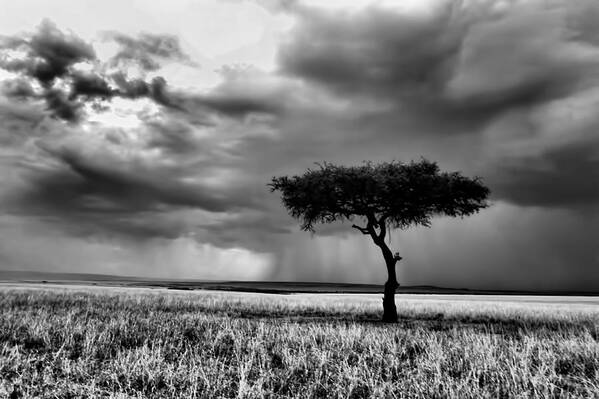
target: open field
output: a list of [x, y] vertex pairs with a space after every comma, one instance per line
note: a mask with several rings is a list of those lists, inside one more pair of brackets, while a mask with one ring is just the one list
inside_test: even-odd
[[599, 397], [599, 307], [595, 298], [575, 297], [530, 297], [397, 295], [400, 324], [388, 326], [378, 322], [382, 312], [380, 295], [298, 294], [294, 295], [67, 286], [2, 286], [0, 292], [0, 397], [6, 397], [15, 389], [26, 397], [248, 397], [335, 397], [350, 398], [373, 397]]

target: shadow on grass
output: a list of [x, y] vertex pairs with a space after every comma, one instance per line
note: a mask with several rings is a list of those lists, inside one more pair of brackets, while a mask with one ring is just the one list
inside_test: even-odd
[[483, 315], [448, 315], [441, 313], [399, 313], [399, 319], [397, 323], [386, 323], [382, 321], [382, 312], [366, 312], [358, 313], [350, 311], [345, 312], [339, 311], [332, 312], [308, 310], [298, 310], [294, 312], [259, 311], [245, 309], [238, 311], [234, 310], [220, 311], [205, 311], [201, 313], [231, 318], [264, 321], [278, 323], [309, 324], [321, 324], [348, 326], [357, 324], [383, 328], [410, 329], [421, 329], [436, 332], [467, 330], [518, 338], [534, 332], [559, 333], [563, 335], [577, 334], [586, 329], [595, 340], [599, 342], [599, 324], [597, 320], [582, 320], [573, 321], [553, 319], [543, 320], [523, 316], [509, 317], [498, 317]]

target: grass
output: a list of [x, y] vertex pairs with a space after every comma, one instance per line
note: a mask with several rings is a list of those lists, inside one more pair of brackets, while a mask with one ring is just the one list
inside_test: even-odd
[[380, 296], [291, 295], [287, 296], [209, 292], [177, 292], [158, 290], [91, 289], [0, 288], [0, 397], [76, 398], [80, 397], [285, 398], [375, 398], [599, 397], [599, 308], [595, 305], [573, 305], [472, 301], [412, 300], [397, 296], [400, 324], [390, 326], [377, 322], [382, 313]]

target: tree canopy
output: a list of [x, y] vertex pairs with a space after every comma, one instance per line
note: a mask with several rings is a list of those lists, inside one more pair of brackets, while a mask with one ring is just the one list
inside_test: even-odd
[[330, 223], [336, 221], [351, 221], [357, 217], [367, 220], [367, 226], [351, 225], [365, 235], [369, 235], [382, 252], [388, 273], [388, 279], [384, 286], [383, 309], [383, 322], [398, 322], [398, 317], [395, 302], [395, 292], [398, 287], [395, 265], [401, 258], [398, 252], [394, 254], [384, 240], [390, 228], [405, 228], [416, 225], [430, 226], [432, 216], [441, 215], [464, 217], [488, 206], [487, 199], [490, 190], [483, 185], [479, 177], [471, 178], [465, 177], [459, 172], [441, 172], [436, 163], [423, 159], [417, 162], [403, 163], [395, 161], [376, 164], [365, 162], [359, 166], [340, 166], [329, 163], [318, 164], [318, 169], [309, 169], [301, 176], [273, 177], [269, 185], [272, 191], [281, 191], [283, 204], [294, 218], [301, 220], [301, 229], [314, 232], [314, 223]]
[[460, 216], [468, 216], [488, 206], [487, 199], [489, 192], [478, 177], [472, 178], [465, 177], [459, 172], [441, 172], [437, 163], [422, 159], [405, 163], [396, 161], [377, 164], [366, 162], [358, 166], [340, 166], [329, 163], [317, 164], [319, 169], [308, 169], [303, 175], [290, 177], [273, 177], [269, 185], [272, 191], [281, 191], [283, 203], [293, 217], [301, 221], [301, 229], [314, 232], [314, 223], [329, 223], [335, 221], [350, 221], [357, 217], [365, 217], [369, 224], [378, 227], [386, 226], [403, 229], [412, 226], [419, 225], [430, 226], [431, 218], [437, 215]]

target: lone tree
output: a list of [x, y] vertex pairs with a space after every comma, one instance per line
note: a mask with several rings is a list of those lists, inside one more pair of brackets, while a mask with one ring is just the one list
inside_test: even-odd
[[398, 287], [395, 266], [401, 258], [398, 252], [394, 254], [385, 241], [387, 233], [392, 227], [402, 229], [419, 225], [430, 227], [431, 219], [434, 215], [468, 216], [488, 206], [487, 200], [490, 190], [481, 183], [480, 178], [468, 178], [457, 172], [441, 172], [436, 163], [422, 159], [417, 162], [403, 163], [394, 161], [377, 164], [366, 162], [362, 165], [349, 167], [325, 163], [316, 170], [309, 169], [301, 176], [273, 177], [269, 185], [271, 192], [281, 191], [282, 201], [292, 217], [301, 220], [301, 230], [314, 232], [314, 223], [330, 223], [336, 221], [353, 221], [357, 218], [362, 221], [362, 226], [353, 223], [352, 227], [369, 236], [381, 250], [386, 264], [388, 279], [384, 287], [383, 310], [383, 322], [397, 322], [398, 318], [395, 303], [395, 292]]

